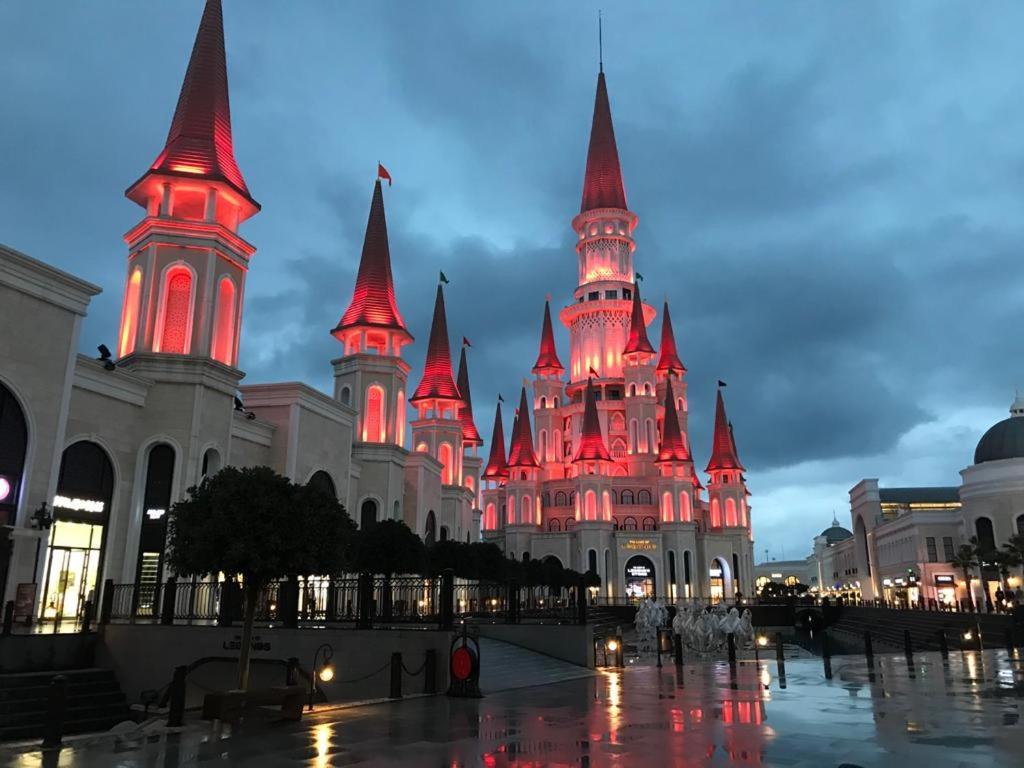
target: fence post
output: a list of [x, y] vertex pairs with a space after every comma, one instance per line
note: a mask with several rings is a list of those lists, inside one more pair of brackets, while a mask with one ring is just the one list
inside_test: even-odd
[[58, 675], [50, 680], [47, 698], [46, 720], [44, 726], [44, 737], [41, 745], [43, 749], [61, 748], [67, 705], [68, 679], [62, 675]]
[[576, 623], [581, 626], [587, 624], [587, 610], [586, 589], [582, 579], [575, 585], [576, 595], [576, 606], [577, 610]]
[[390, 690], [389, 697], [393, 699], [398, 699], [402, 697], [402, 655], [399, 651], [391, 653], [390, 672]]
[[91, 630], [93, 615], [93, 605], [91, 600], [86, 600], [83, 605], [82, 618], [80, 633], [85, 634]]
[[516, 605], [518, 598], [518, 593], [512, 581], [506, 583], [506, 611], [505, 624], [517, 624], [515, 614]]
[[236, 613], [235, 607], [240, 593], [240, 587], [236, 581], [228, 580], [221, 585], [217, 622], [219, 626], [231, 626], [235, 617]]
[[911, 634], [909, 629], [904, 629], [904, 645], [905, 655], [908, 663], [913, 663], [913, 648]]
[[15, 607], [15, 602], [11, 600], [5, 603], [3, 615], [2, 635], [6, 636], [11, 634], [13, 629], [13, 619]]
[[436, 670], [437, 664], [437, 654], [436, 649], [426, 649], [426, 656], [424, 664], [424, 673], [425, 677], [424, 686], [424, 694], [437, 694]]
[[337, 587], [335, 578], [331, 576], [328, 581], [325, 608], [325, 621], [333, 621], [338, 619], [338, 613]]
[[372, 575], [368, 573], [360, 573], [358, 577], [357, 596], [357, 627], [363, 629], [368, 629], [372, 627], [371, 610], [373, 597], [372, 592], [373, 586], [372, 579]]
[[390, 622], [393, 618], [393, 605], [392, 582], [392, 574], [385, 574], [383, 579], [381, 599], [381, 617], [386, 622]]
[[944, 660], [948, 660], [949, 652], [945, 627], [944, 627], [938, 631], [939, 639], [939, 643], [941, 656]]
[[114, 594], [115, 591], [113, 579], [105, 579], [103, 588], [99, 618], [98, 623], [103, 625], [110, 623], [112, 617]]
[[454, 624], [454, 571], [451, 569], [443, 569], [441, 577], [440, 614], [440, 629], [451, 629]]
[[280, 581], [278, 587], [278, 606], [279, 616], [285, 628], [298, 628], [298, 622], [299, 585], [297, 577], [291, 577], [286, 580]]
[[160, 605], [160, 625], [172, 625], [174, 621], [174, 617], [176, 605], [177, 581], [176, 577], [171, 577], [164, 583]]
[[871, 636], [870, 631], [864, 631], [864, 639], [865, 655], [869, 660], [873, 658], [873, 649], [872, 640]]
[[181, 727], [183, 723], [185, 705], [186, 681], [188, 670], [187, 666], [177, 666], [174, 670], [170, 691], [167, 727]]

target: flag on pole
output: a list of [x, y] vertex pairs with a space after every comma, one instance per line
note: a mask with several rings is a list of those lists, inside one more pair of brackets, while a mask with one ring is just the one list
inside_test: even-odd
[[719, 379], [718, 382], [718, 387], [725, 387], [727, 386], [726, 382], [723, 381]]
[[378, 170], [377, 174], [379, 179], [387, 180], [389, 187], [392, 185], [392, 178], [390, 174], [384, 166], [379, 162], [378, 165]]
[[598, 374], [592, 366], [591, 367], [590, 365], [589, 370], [590, 375], [596, 378], [600, 378], [599, 374]]
[[637, 272], [635, 272], [635, 281], [640, 282], [638, 281], [643, 281], [643, 277], [641, 273]]
[[449, 280], [448, 279], [443, 271], [439, 271], [439, 282], [444, 284], [448, 284]]
[[504, 399], [500, 393], [499, 393], [497, 397], [498, 401], [501, 402], [505, 402]]
[[463, 336], [462, 339], [462, 343], [463, 347], [470, 347], [472, 346], [470, 342], [467, 338], [467, 337]]

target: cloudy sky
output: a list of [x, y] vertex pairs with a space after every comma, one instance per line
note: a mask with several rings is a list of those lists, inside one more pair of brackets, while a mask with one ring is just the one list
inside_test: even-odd
[[[1014, 2], [881, 2], [459, 3], [224, 0], [236, 157], [263, 211], [242, 229], [258, 250], [249, 273], [240, 364], [251, 383], [296, 378], [330, 391], [330, 364], [340, 349], [328, 333], [349, 301], [378, 158], [395, 177], [386, 199], [399, 305], [418, 340], [410, 356], [417, 381], [438, 269], [448, 273], [449, 331], [472, 339], [471, 375], [480, 431], [488, 431], [495, 393], [513, 397], [535, 358], [544, 294], [570, 302], [576, 264], [569, 221], [578, 209], [597, 67], [596, 9], [603, 6], [606, 72], [630, 208], [639, 213], [636, 262], [655, 304], [668, 295], [690, 387], [691, 435], [699, 463], [708, 460], [715, 380], [728, 380], [727, 402], [752, 492], [758, 556], [802, 556], [833, 513], [848, 521], [848, 489], [863, 477], [878, 477], [884, 485], [956, 484], [983, 429], [1006, 414], [1015, 386], [1024, 384], [1017, 334], [1024, 320], [1024, 58], [1019, 51], [1024, 5]], [[122, 195], [162, 148], [202, 7], [201, 0], [57, 2], [0, 3], [0, 241], [103, 286], [84, 328], [83, 352], [115, 339], [126, 254], [122, 236], [141, 215]]]

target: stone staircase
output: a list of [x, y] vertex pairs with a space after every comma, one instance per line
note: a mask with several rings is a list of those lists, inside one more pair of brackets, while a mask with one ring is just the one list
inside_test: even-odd
[[[871, 632], [873, 646], [880, 651], [902, 650], [904, 646], [904, 633], [909, 630], [914, 650], [938, 650], [940, 646], [939, 634], [945, 630], [948, 648], [952, 651], [960, 649], [962, 634], [976, 625], [980, 627], [985, 648], [1004, 647], [1006, 630], [1012, 627], [1011, 618], [1006, 615], [897, 610], [857, 606], [843, 608], [838, 619], [829, 626], [829, 631], [843, 635], [843, 640], [850, 644], [861, 642], [865, 631]], [[1015, 637], [1019, 645], [1024, 639], [1023, 628], [1017, 627]]]
[[506, 690], [560, 682], [596, 675], [593, 670], [514, 645], [489, 638], [480, 638], [481, 665], [480, 688], [486, 694]]
[[114, 674], [109, 670], [90, 668], [53, 672], [32, 672], [0, 675], [0, 740], [40, 739], [44, 733], [50, 681], [59, 673], [68, 679], [68, 703], [64, 734], [106, 731], [118, 722], [131, 719], [126, 699]]

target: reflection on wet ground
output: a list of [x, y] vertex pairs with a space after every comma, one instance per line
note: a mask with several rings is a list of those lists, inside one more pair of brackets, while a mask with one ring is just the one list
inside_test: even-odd
[[937, 654], [920, 654], [910, 667], [902, 657], [877, 657], [870, 668], [863, 657], [833, 657], [832, 679], [826, 681], [821, 660], [788, 660], [784, 688], [775, 661], [741, 662], [733, 675], [725, 663], [688, 664], [680, 674], [674, 667], [641, 666], [543, 686], [505, 691], [478, 701], [435, 697], [322, 713], [295, 724], [256, 722], [233, 733], [197, 725], [178, 735], [155, 737], [152, 743], [115, 745], [108, 737], [43, 757], [38, 751], [0, 751], [0, 768], [43, 766], [115, 766], [133, 768], [228, 765], [263, 766], [426, 766], [503, 768], [633, 766], [762, 765], [823, 768], [829, 766], [1018, 766], [1024, 764], [1024, 727], [1019, 718], [1024, 689], [1024, 661], [1001, 650], [952, 656], [945, 665]]

